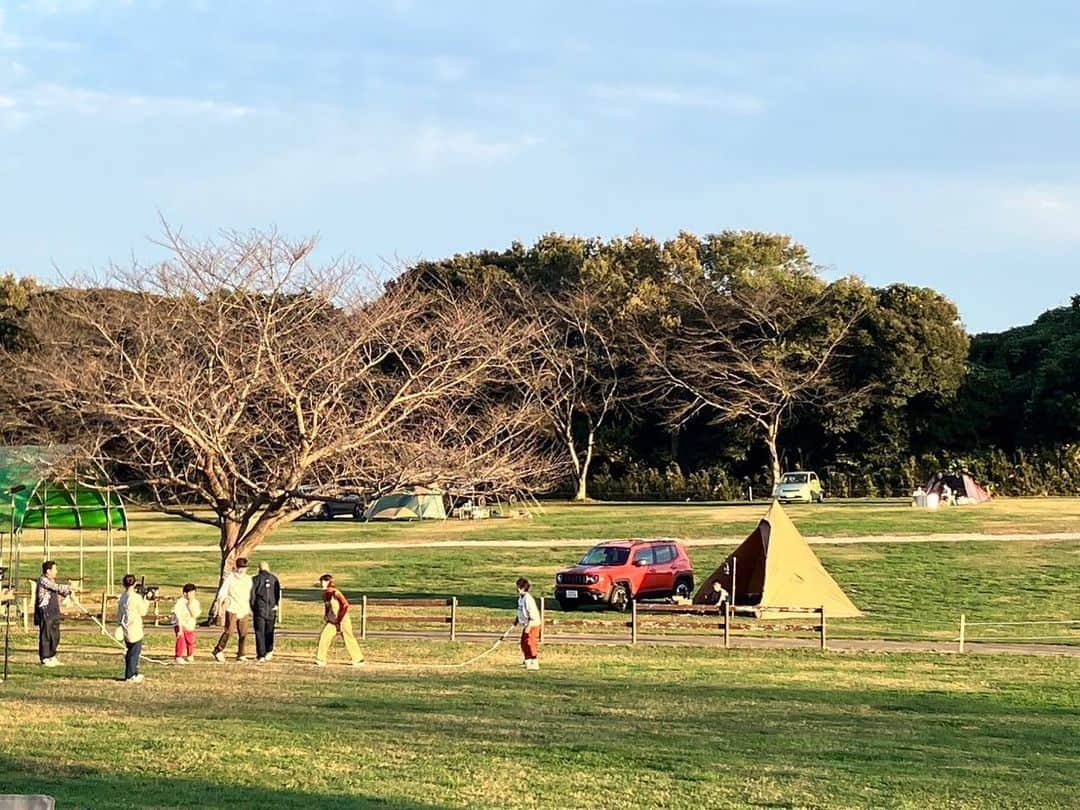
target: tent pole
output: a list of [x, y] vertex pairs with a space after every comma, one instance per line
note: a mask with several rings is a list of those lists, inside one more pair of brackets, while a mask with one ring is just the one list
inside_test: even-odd
[[106, 594], [112, 596], [114, 573], [113, 544], [111, 518], [111, 511], [109, 507], [108, 490], [106, 489], [105, 503], [106, 527]]

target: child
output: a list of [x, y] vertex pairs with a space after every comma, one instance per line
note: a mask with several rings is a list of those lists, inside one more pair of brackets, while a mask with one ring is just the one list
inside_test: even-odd
[[196, 587], [193, 583], [186, 583], [182, 589], [182, 595], [175, 603], [172, 611], [174, 628], [176, 636], [175, 649], [175, 661], [177, 665], [194, 662], [194, 653], [196, 641], [195, 632], [198, 617], [201, 611], [201, 606], [195, 595]]
[[522, 626], [521, 647], [523, 654], [523, 665], [526, 670], [539, 670], [538, 654], [541, 626], [539, 609], [536, 601], [530, 592], [531, 584], [527, 579], [522, 577], [516, 581], [518, 594], [517, 613], [514, 624]]
[[360, 666], [364, 663], [362, 653], [354, 636], [348, 611], [350, 604], [345, 595], [336, 588], [331, 574], [324, 574], [319, 580], [319, 585], [323, 589], [324, 611], [324, 625], [319, 638], [315, 666], [325, 667], [327, 653], [335, 636], [341, 634], [347, 650], [352, 660], [352, 666]]
[[143, 681], [143, 677], [138, 671], [139, 662], [144, 635], [143, 628], [143, 618], [149, 610], [149, 602], [141, 595], [135, 591], [136, 577], [129, 573], [123, 577], [122, 583], [125, 590], [118, 600], [117, 615], [126, 648], [125, 661], [125, 681], [131, 683], [139, 683]]

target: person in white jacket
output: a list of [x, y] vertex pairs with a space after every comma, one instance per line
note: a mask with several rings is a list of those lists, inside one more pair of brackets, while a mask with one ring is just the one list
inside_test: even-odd
[[138, 671], [142, 645], [144, 637], [143, 620], [149, 609], [149, 602], [135, 590], [136, 577], [130, 573], [125, 575], [122, 581], [124, 592], [118, 599], [117, 618], [126, 648], [125, 661], [125, 681], [131, 683], [139, 683], [143, 681], [143, 677]]
[[221, 664], [225, 661], [224, 650], [234, 632], [239, 636], [237, 660], [242, 662], [247, 661], [246, 649], [251, 613], [252, 577], [247, 574], [248, 559], [238, 558], [235, 564], [235, 570], [224, 579], [216, 598], [219, 621], [224, 613], [224, 629], [213, 651], [213, 658]]
[[174, 628], [176, 636], [175, 651], [175, 660], [177, 664], [193, 663], [196, 641], [195, 631], [197, 624], [197, 619], [201, 611], [201, 606], [195, 595], [196, 587], [193, 583], [186, 583], [182, 589], [182, 596], [175, 602], [172, 613]]
[[517, 613], [514, 624], [522, 626], [521, 646], [523, 657], [523, 665], [527, 670], [539, 670], [538, 654], [541, 626], [541, 621], [539, 608], [535, 599], [530, 593], [531, 583], [525, 578], [519, 578], [516, 583], [518, 594]]

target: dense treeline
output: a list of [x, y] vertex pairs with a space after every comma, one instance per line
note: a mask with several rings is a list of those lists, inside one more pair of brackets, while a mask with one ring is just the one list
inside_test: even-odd
[[[535, 243], [414, 264], [378, 294], [333, 311], [348, 272], [308, 273], [299, 287], [290, 276], [299, 261], [274, 236], [226, 246], [225, 255], [239, 263], [233, 274], [217, 277], [215, 248], [176, 245], [181, 262], [157, 270], [158, 286], [140, 289], [138, 269], [126, 275], [121, 294], [98, 289], [89, 307], [76, 291], [47, 292], [30, 281], [0, 278], [0, 341], [16, 364], [49, 352], [49, 329], [74, 314], [106, 341], [98, 355], [75, 339], [82, 361], [92, 368], [109, 353], [126, 359], [132, 335], [144, 331], [139, 363], [151, 363], [156, 339], [173, 354], [161, 366], [218, 387], [214, 397], [246, 420], [253, 401], [232, 399], [244, 375], [269, 373], [250, 434], [266, 444], [261, 456], [244, 458], [243, 497], [222, 490], [222, 524], [251, 519], [244, 510], [273, 508], [273, 518], [290, 515], [289, 487], [316, 485], [328, 491], [336, 481], [442, 483], [457, 486], [549, 486], [577, 498], [733, 499], [767, 491], [783, 469], [815, 468], [832, 496], [901, 496], [939, 469], [965, 467], [998, 492], [1016, 494], [1080, 492], [1080, 296], [1023, 328], [968, 337], [955, 305], [934, 290], [898, 284], [876, 289], [853, 277], [835, 278], [813, 263], [806, 248], [784, 235], [727, 231], [700, 236], [684, 232], [665, 243], [640, 234], [609, 240], [547, 235]], [[86, 392], [73, 383], [63, 402], [38, 379], [26, 389], [10, 380], [0, 390], [6, 440], [23, 440], [46, 428], [69, 439], [79, 423], [105, 434], [128, 418], [107, 400], [131, 381], [121, 373], [99, 391], [99, 421], [83, 424]], [[303, 404], [305, 384], [330, 397], [341, 432], [332, 446], [280, 465], [272, 460], [306, 437], [311, 417], [326, 420], [325, 403]], [[187, 447], [193, 422], [148, 453], [159, 466], [181, 458], [192, 486], [205, 494], [216, 471], [200, 468], [208, 449]], [[424, 408], [401, 411], [408, 441], [389, 439], [378, 407], [349, 405], [352, 396], [402, 409], [403, 396], [423, 396]], [[265, 317], [284, 302], [312, 323], [302, 335]], [[177, 341], [176, 320], [162, 339], [146, 325], [183, 311], [190, 340]], [[246, 341], [258, 334], [268, 357], [283, 346], [276, 366], [251, 365]], [[249, 447], [231, 434], [221, 450], [227, 471]], [[366, 419], [371, 438], [354, 442], [346, 426]], [[285, 415], [279, 441], [265, 442], [278, 408]], [[366, 373], [344, 371], [356, 351], [366, 352]], [[204, 331], [220, 343], [213, 353], [198, 345]], [[207, 266], [178, 286], [176, 280], [201, 261]], [[126, 332], [94, 319], [104, 309]], [[27, 417], [44, 403], [48, 419]], [[332, 279], [338, 292], [316, 289]]]

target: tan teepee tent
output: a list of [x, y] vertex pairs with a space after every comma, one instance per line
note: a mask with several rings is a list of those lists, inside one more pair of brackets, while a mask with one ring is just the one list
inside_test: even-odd
[[856, 617], [862, 615], [836, 582], [825, 569], [778, 502], [774, 502], [755, 530], [702, 585], [694, 597], [694, 603], [706, 603], [713, 598], [713, 584], [717, 582], [732, 595], [735, 606], [752, 607], [766, 613], [771, 608], [807, 608], [824, 607], [827, 617]]

